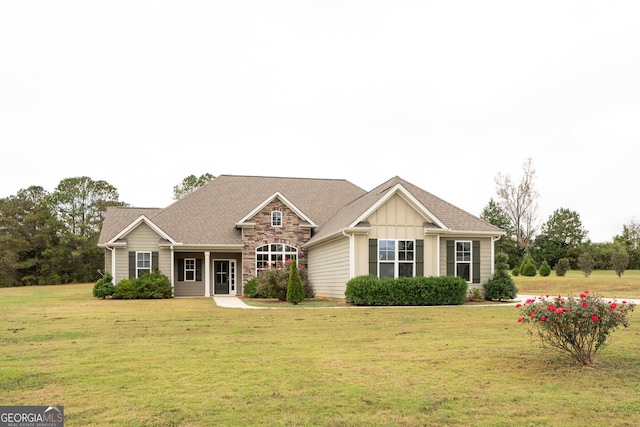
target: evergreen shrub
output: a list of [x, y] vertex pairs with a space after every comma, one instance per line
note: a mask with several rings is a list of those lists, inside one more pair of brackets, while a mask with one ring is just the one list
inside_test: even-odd
[[293, 260], [290, 267], [288, 284], [286, 296], [286, 300], [294, 305], [296, 305], [304, 300], [305, 296], [300, 276], [298, 270], [296, 260]]
[[115, 287], [113, 283], [113, 278], [111, 274], [107, 272], [95, 284], [93, 288], [93, 295], [94, 297], [103, 299], [107, 296], [112, 296], [115, 291]]
[[257, 292], [257, 288], [258, 282], [257, 277], [254, 277], [248, 281], [244, 284], [243, 291], [244, 295], [250, 298], [259, 298], [262, 296]]
[[457, 305], [465, 303], [467, 296], [468, 286], [465, 280], [454, 276], [426, 277], [419, 276], [395, 279], [389, 278], [378, 278], [374, 276], [358, 276], [347, 282], [345, 294], [346, 300], [354, 305], [377, 306], [416, 306], [439, 305]]
[[[281, 301], [286, 301], [290, 272], [292, 261], [288, 259], [282, 267], [274, 267], [261, 270], [257, 276], [256, 297], [269, 298], [275, 298]], [[307, 299], [314, 297], [314, 292], [308, 281], [308, 275], [306, 269], [300, 267], [297, 269], [301, 280], [305, 297]]]
[[545, 259], [540, 266], [539, 271], [540, 276], [546, 277], [549, 276], [551, 272], [551, 268]]
[[532, 277], [536, 276], [537, 272], [537, 268], [531, 256], [527, 255], [524, 259], [522, 264], [520, 268], [520, 272], [523, 276]]
[[113, 298], [120, 299], [153, 299], [172, 298], [172, 292], [171, 283], [168, 277], [156, 271], [150, 274], [144, 275], [138, 278], [133, 278], [121, 280], [115, 287]]
[[561, 258], [556, 264], [555, 267], [555, 271], [557, 276], [562, 277], [570, 270], [570, 263], [569, 259], [565, 258]]
[[509, 300], [514, 299], [517, 295], [517, 288], [513, 280], [508, 271], [508, 255], [503, 252], [496, 254], [495, 274], [484, 284], [485, 298], [489, 300], [498, 301]]

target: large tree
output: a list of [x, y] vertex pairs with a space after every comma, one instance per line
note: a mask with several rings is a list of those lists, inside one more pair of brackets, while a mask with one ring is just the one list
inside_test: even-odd
[[514, 230], [514, 235], [517, 247], [520, 253], [524, 253], [531, 245], [536, 229], [536, 224], [537, 220], [536, 215], [538, 194], [535, 189], [534, 183], [535, 177], [535, 171], [532, 159], [528, 158], [522, 165], [522, 170], [523, 174], [519, 183], [516, 184], [511, 178], [509, 174], [504, 175], [500, 172], [495, 178], [496, 190], [501, 208], [504, 210], [511, 220]]
[[623, 230], [621, 234], [613, 237], [614, 242], [623, 246], [629, 255], [629, 268], [634, 269], [640, 269], [640, 223], [636, 222], [635, 218], [631, 218], [628, 223], [623, 225]]
[[174, 200], [178, 200], [215, 178], [211, 173], [205, 173], [199, 177], [197, 177], [193, 174], [185, 177], [179, 185], [174, 186], [173, 191], [173, 196]]
[[50, 196], [42, 187], [33, 186], [22, 190], [15, 195], [0, 200], [0, 286], [33, 285], [59, 283], [60, 278], [58, 273], [48, 260], [51, 251], [59, 244], [58, 231], [59, 225], [55, 216]]
[[87, 176], [63, 179], [54, 191], [53, 196], [57, 209], [58, 214], [68, 233], [82, 237], [90, 237], [99, 232], [108, 206], [117, 205], [123, 205], [120, 201], [117, 189], [105, 181], [100, 180], [95, 181]]
[[550, 215], [548, 220], [541, 226], [541, 234], [536, 237], [534, 246], [534, 250], [536, 261], [540, 262], [546, 260], [553, 267], [559, 259], [568, 257], [570, 250], [579, 246], [585, 239], [588, 233], [584, 228], [580, 219], [580, 215], [575, 211], [563, 208], [559, 208]]
[[498, 203], [497, 204], [492, 197], [480, 215], [480, 218], [503, 230], [505, 233], [495, 244], [495, 253], [504, 252], [509, 256], [509, 262], [511, 267], [519, 264], [521, 260], [516, 253], [516, 245], [514, 236], [515, 234], [511, 219]]
[[63, 239], [62, 244], [66, 246], [66, 265], [62, 267], [70, 281], [93, 281], [97, 279], [97, 271], [104, 266], [103, 252], [97, 246], [98, 237], [107, 207], [123, 205], [120, 201], [117, 189], [105, 181], [100, 180], [95, 181], [87, 176], [63, 179], [53, 193], [53, 198], [59, 218], [63, 227]]

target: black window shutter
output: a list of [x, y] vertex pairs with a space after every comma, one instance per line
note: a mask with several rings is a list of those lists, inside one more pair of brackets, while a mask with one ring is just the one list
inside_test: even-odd
[[446, 260], [447, 276], [456, 276], [455, 267], [455, 241], [451, 240], [446, 240]]
[[472, 283], [480, 283], [480, 241], [474, 240], [472, 243], [472, 268], [473, 274]]
[[129, 251], [129, 278], [135, 278], [136, 276], [136, 252], [134, 251]]
[[178, 269], [178, 276], [177, 281], [181, 282], [184, 281], [184, 258], [179, 258], [177, 259]]
[[415, 276], [424, 276], [424, 240], [416, 240], [416, 255], [415, 257], [416, 269]]
[[202, 281], [202, 259], [196, 259], [196, 281]]
[[159, 271], [159, 254], [156, 250], [155, 252], [152, 252], [152, 261], [151, 268], [152, 266], [151, 272], [158, 271]]
[[377, 239], [369, 239], [369, 274], [372, 275], [377, 276], [378, 252], [377, 243]]

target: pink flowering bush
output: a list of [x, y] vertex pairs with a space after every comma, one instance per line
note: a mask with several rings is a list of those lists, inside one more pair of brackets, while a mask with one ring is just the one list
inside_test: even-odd
[[523, 304], [515, 305], [521, 311], [517, 322], [529, 325], [529, 333], [541, 339], [543, 346], [547, 345], [567, 353], [586, 366], [594, 366], [594, 355], [605, 346], [608, 335], [620, 326], [628, 327], [628, 316], [634, 309], [634, 304], [625, 301], [605, 300], [584, 290], [578, 297], [555, 297], [543, 296], [533, 299], [529, 299]]

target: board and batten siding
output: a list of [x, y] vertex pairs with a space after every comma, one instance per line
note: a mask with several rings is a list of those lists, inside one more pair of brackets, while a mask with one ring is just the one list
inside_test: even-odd
[[139, 251], [158, 252], [158, 267], [160, 272], [170, 277], [171, 275], [171, 259], [170, 250], [159, 248], [159, 235], [145, 223], [141, 223], [126, 236], [127, 242], [127, 248], [115, 248], [116, 264], [116, 271], [113, 275], [114, 279], [114, 283], [118, 283], [120, 280], [129, 278], [129, 260], [128, 255], [131, 251], [135, 252]]
[[308, 253], [308, 260], [309, 282], [318, 297], [341, 299], [345, 297], [346, 284], [350, 279], [350, 240], [347, 236], [330, 242], [323, 245], [312, 248]]
[[452, 236], [442, 237], [440, 243], [440, 270], [442, 276], [447, 274], [447, 240], [460, 241], [480, 241], [480, 283], [470, 283], [469, 286], [472, 287], [482, 288], [482, 285], [490, 279], [492, 274], [492, 259], [491, 255], [492, 247], [492, 238], [484, 238], [461, 236], [455, 237]]
[[424, 239], [424, 217], [419, 213], [399, 195], [395, 194], [367, 218], [371, 226], [371, 230], [368, 238], [379, 239]]

